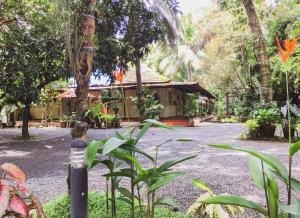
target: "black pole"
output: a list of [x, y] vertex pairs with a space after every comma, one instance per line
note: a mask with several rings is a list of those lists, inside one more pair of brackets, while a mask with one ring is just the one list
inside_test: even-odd
[[88, 218], [87, 212], [88, 194], [88, 179], [87, 168], [85, 158], [85, 152], [87, 147], [87, 143], [83, 140], [78, 138], [72, 141], [71, 148], [71, 218]]

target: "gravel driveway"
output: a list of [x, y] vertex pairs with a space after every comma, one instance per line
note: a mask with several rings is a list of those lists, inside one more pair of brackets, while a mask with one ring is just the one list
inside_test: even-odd
[[[240, 141], [239, 136], [244, 130], [243, 124], [230, 124], [202, 123], [201, 126], [192, 128], [179, 128], [175, 131], [170, 131], [157, 128], [152, 128], [147, 134], [141, 142], [139, 146], [147, 151], [148, 153], [153, 154], [153, 146], [167, 139], [186, 138], [195, 139], [201, 143], [187, 142], [174, 142], [166, 144], [160, 149], [159, 156], [159, 162], [171, 159], [175, 159], [191, 155], [199, 155], [193, 159], [180, 164], [176, 169], [186, 172], [186, 176], [178, 178], [174, 183], [161, 190], [159, 194], [176, 198], [180, 206], [180, 210], [185, 211], [199, 196], [201, 192], [193, 187], [192, 180], [197, 179], [205, 180], [216, 193], [228, 193], [241, 195], [249, 199], [260, 201], [263, 203], [263, 192], [256, 188], [250, 178], [248, 171], [248, 162], [247, 155], [239, 152], [226, 151], [212, 148], [205, 145], [212, 143], [218, 143], [245, 146], [255, 148], [266, 153], [274, 155], [287, 164], [288, 160], [288, 144], [277, 142], [251, 141]], [[0, 143], [0, 164], [9, 161], [13, 162], [21, 166], [28, 174], [30, 186], [43, 202], [47, 201], [67, 191], [66, 186], [67, 165], [71, 138], [65, 130], [64, 135], [61, 129], [56, 129], [59, 137], [42, 141]], [[89, 188], [92, 190], [104, 190], [104, 181], [101, 175], [105, 173], [104, 168], [98, 167], [89, 173]], [[89, 139], [100, 139], [112, 135], [115, 130], [89, 130]], [[294, 159], [294, 173], [299, 179], [300, 175], [300, 159], [299, 153]], [[143, 165], [147, 168], [147, 162]]]

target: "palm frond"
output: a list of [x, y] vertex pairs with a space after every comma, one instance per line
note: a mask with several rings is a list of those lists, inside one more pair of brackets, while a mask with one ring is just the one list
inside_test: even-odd
[[154, 11], [158, 14], [159, 18], [164, 26], [166, 27], [167, 31], [167, 38], [169, 42], [171, 45], [175, 45], [177, 42], [181, 37], [181, 27], [179, 19], [177, 15], [179, 11], [178, 6], [178, 1], [174, 0], [146, 0], [146, 1]]

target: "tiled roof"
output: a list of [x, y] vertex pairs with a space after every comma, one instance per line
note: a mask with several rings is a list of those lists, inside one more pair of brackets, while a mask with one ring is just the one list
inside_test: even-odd
[[[73, 88], [67, 88], [69, 89], [65, 90], [60, 94], [55, 97], [57, 98], [76, 98], [75, 89]], [[97, 97], [93, 95], [89, 93], [88, 92], [88, 97], [91, 98], [95, 98]]]

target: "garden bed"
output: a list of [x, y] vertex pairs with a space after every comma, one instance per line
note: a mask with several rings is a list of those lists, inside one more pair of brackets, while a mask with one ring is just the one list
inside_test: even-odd
[[[71, 203], [70, 199], [67, 195], [63, 195], [49, 202], [44, 205], [44, 211], [47, 217], [48, 218], [70, 218], [70, 203]], [[109, 209], [107, 214], [106, 207], [106, 202], [105, 193], [99, 192], [90, 192], [88, 198], [88, 218], [107, 218], [111, 217], [110, 210], [110, 204]], [[167, 208], [155, 208], [155, 218], [187, 218], [184, 214], [177, 212], [173, 212]], [[117, 204], [118, 212], [117, 217], [121, 218], [125, 218], [130, 217], [130, 208], [128, 204], [122, 201], [117, 200]], [[139, 209], [137, 206], [136, 211], [136, 218], [143, 218], [147, 216], [145, 214], [141, 214]]]

